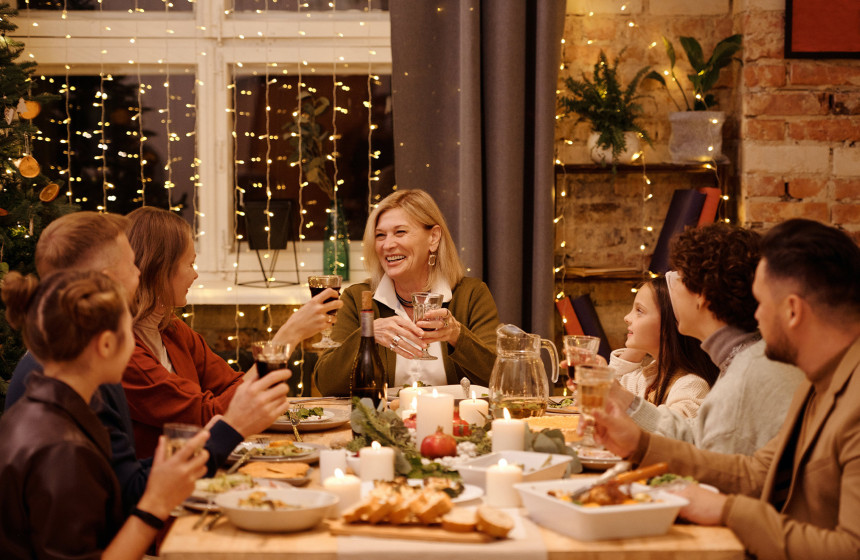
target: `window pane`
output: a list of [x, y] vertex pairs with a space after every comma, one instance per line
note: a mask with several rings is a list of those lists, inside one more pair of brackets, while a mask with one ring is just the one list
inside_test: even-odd
[[[86, 210], [97, 210], [104, 206], [109, 212], [125, 214], [142, 205], [179, 208], [183, 217], [192, 223], [196, 148], [194, 131], [196, 118], [194, 76], [190, 74], [170, 75], [169, 82], [164, 75], [105, 76], [69, 76], [68, 114], [66, 107], [66, 76], [41, 76], [40, 90], [58, 94], [58, 99], [46, 105], [34, 121], [41, 133], [33, 142], [34, 155], [51, 178], [67, 179], [60, 173], [70, 166], [72, 180], [70, 184], [74, 202]], [[103, 110], [99, 95], [101, 90], [106, 94]], [[104, 132], [104, 167], [102, 157], [102, 128]], [[65, 125], [69, 114], [69, 131]]]
[[101, 4], [96, 0], [17, 0], [18, 9], [23, 13], [27, 8], [36, 10], [77, 11], [120, 11], [127, 12], [131, 10], [157, 12], [155, 11], [186, 12], [193, 12], [194, 4], [189, 0], [102, 0]]
[[233, 10], [237, 12], [263, 12], [267, 10], [290, 11], [298, 11], [301, 3], [301, 11], [366, 11], [388, 11], [389, 0], [234, 0]]
[[[350, 239], [361, 239], [368, 213], [368, 158], [371, 166], [373, 196], [376, 201], [390, 193], [394, 184], [394, 157], [390, 95], [390, 76], [382, 76], [371, 82], [373, 132], [368, 146], [367, 80], [366, 76], [338, 76], [337, 105], [340, 109], [333, 123], [333, 104], [315, 118], [324, 158], [333, 153], [334, 145], [330, 138], [336, 125], [337, 139], [337, 162], [327, 161], [321, 172], [327, 179], [339, 181], [338, 198], [341, 202], [347, 219]], [[268, 183], [273, 199], [291, 199], [298, 207], [300, 195], [298, 165], [289, 165], [297, 150], [290, 143], [293, 114], [297, 109], [298, 77], [278, 76], [270, 78], [268, 101], [271, 111], [266, 111], [265, 76], [242, 76], [236, 78], [236, 179], [246, 201], [266, 201], [266, 153], [271, 161]], [[312, 183], [301, 190], [301, 204], [305, 211], [302, 232], [307, 240], [322, 240], [327, 214], [331, 201], [325, 192], [306, 175], [303, 179]], [[303, 77], [304, 91], [309, 92], [312, 99], [333, 99], [333, 76], [315, 75]], [[375, 156], [369, 158], [369, 148]]]

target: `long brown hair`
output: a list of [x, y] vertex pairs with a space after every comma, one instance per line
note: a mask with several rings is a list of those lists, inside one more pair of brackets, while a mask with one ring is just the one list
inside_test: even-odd
[[702, 349], [698, 339], [678, 333], [677, 322], [672, 306], [665, 276], [658, 276], [646, 284], [652, 287], [660, 314], [660, 347], [657, 359], [657, 376], [646, 392], [646, 396], [654, 392], [654, 404], [662, 404], [672, 384], [679, 374], [691, 373], [703, 378], [711, 388], [719, 375], [719, 369]]
[[127, 309], [125, 292], [119, 285], [101, 272], [64, 270], [46, 276], [40, 283], [33, 275], [24, 276], [15, 270], [7, 274], [2, 283], [2, 299], [6, 307], [6, 316], [10, 325], [21, 330], [25, 345], [40, 362], [48, 361], [61, 362], [74, 360], [81, 354], [93, 337], [104, 331], [118, 332], [121, 342], [125, 334], [120, 330], [121, 319]]
[[428, 230], [437, 225], [440, 226], [441, 232], [435, 266], [431, 266], [426, 289], [430, 289], [438, 277], [445, 279], [453, 289], [466, 274], [447, 225], [439, 207], [428, 193], [419, 189], [395, 191], [379, 203], [369, 216], [363, 238], [363, 251], [365, 266], [371, 275], [371, 289], [375, 290], [385, 273], [376, 253], [375, 242], [375, 233], [379, 218], [386, 211], [397, 208], [402, 210], [413, 220]]
[[124, 234], [130, 223], [126, 217], [113, 214], [82, 211], [62, 216], [50, 223], [43, 231], [37, 245], [35, 255], [35, 264], [39, 275], [44, 276], [61, 269], [73, 268], [100, 254], [114, 243], [119, 236]]
[[190, 225], [177, 214], [156, 207], [141, 207], [127, 214], [131, 224], [128, 230], [128, 238], [135, 255], [135, 263], [140, 271], [140, 282], [134, 302], [133, 310], [135, 323], [149, 316], [163, 306], [165, 310], [164, 316], [159, 324], [159, 329], [164, 329], [173, 317], [175, 304], [170, 281], [180, 258], [192, 243], [192, 231]]

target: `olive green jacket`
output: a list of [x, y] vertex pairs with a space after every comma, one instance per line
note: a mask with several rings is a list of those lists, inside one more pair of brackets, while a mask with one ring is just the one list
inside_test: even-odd
[[[456, 346], [443, 344], [443, 358], [448, 384], [458, 384], [461, 377], [467, 377], [473, 383], [487, 385], [496, 357], [496, 329], [499, 324], [497, 309], [493, 298], [487, 286], [480, 279], [465, 277], [452, 289], [452, 300], [444, 304], [461, 325], [461, 331]], [[333, 339], [341, 342], [342, 346], [324, 351], [315, 365], [314, 378], [317, 387], [323, 395], [349, 395], [349, 378], [352, 366], [358, 352], [361, 337], [359, 320], [361, 293], [370, 289], [369, 283], [358, 283], [347, 288], [340, 297], [345, 304], [338, 312], [332, 335]], [[386, 347], [377, 344], [390, 387], [395, 377], [396, 354]], [[373, 300], [374, 318], [383, 318], [395, 316], [394, 310]]]

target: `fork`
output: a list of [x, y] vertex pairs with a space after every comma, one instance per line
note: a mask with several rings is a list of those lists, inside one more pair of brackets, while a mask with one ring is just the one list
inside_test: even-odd
[[301, 409], [300, 404], [292, 407], [288, 413], [288, 416], [293, 429], [294, 435], [297, 442], [302, 442], [302, 439], [299, 433], [298, 429], [298, 425], [301, 420], [299, 413], [300, 409]]

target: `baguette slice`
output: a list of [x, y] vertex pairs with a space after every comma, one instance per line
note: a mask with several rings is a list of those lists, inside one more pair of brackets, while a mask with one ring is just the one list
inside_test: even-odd
[[453, 508], [453, 504], [449, 496], [443, 492], [439, 491], [430, 492], [426, 491], [412, 502], [411, 507], [413, 512], [423, 524], [429, 525], [438, 522], [440, 517], [446, 514]]
[[361, 521], [363, 517], [365, 517], [369, 514], [371, 507], [369, 502], [360, 502], [344, 511], [342, 515], [345, 523], [357, 523]]
[[475, 531], [477, 522], [477, 516], [476, 511], [459, 508], [455, 508], [442, 517], [442, 529], [452, 532], [465, 533]]
[[513, 518], [505, 512], [488, 506], [480, 506], [477, 510], [477, 530], [496, 538], [505, 538], [513, 528], [514, 524]]

